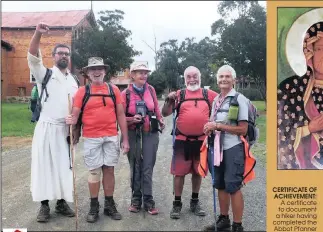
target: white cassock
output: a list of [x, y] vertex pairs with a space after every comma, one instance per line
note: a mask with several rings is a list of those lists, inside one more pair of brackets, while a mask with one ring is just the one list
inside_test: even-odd
[[[77, 83], [71, 74], [65, 75], [55, 65], [52, 69], [53, 73], [47, 85], [48, 97], [45, 103], [46, 92], [44, 90], [42, 101], [42, 109], [39, 120], [35, 127], [32, 145], [31, 180], [31, 189], [33, 201], [64, 199], [69, 202], [73, 202], [73, 174], [70, 168], [69, 147], [66, 139], [69, 133], [69, 127], [65, 122], [65, 118], [69, 113], [68, 94], [70, 94], [71, 104], [72, 106], [72, 99], [78, 88]], [[36, 80], [40, 96], [41, 89], [41, 85], [46, 73], [46, 69], [43, 64], [40, 50], [39, 57], [35, 57], [28, 52], [27, 57], [29, 67], [32, 74]]]

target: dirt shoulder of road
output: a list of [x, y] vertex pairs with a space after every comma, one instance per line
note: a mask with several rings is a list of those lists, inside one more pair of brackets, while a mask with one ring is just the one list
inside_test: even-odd
[[2, 151], [6, 151], [14, 149], [18, 149], [26, 146], [31, 145], [32, 141], [32, 137], [2, 137], [1, 140], [1, 145]]

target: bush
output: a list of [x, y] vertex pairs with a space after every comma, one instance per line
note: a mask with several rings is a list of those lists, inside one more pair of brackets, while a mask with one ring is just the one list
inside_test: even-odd
[[259, 90], [254, 88], [245, 88], [247, 89], [242, 89], [238, 91], [244, 95], [244, 96], [248, 98], [252, 101], [256, 101], [263, 100], [261, 94]]

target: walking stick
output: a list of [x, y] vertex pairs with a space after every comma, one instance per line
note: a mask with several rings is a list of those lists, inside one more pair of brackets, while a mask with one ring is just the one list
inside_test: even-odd
[[[73, 183], [74, 197], [74, 201], [76, 217], [76, 231], [78, 231], [78, 215], [77, 198], [76, 188], [75, 171], [75, 165], [74, 167], [75, 161], [75, 151], [73, 141], [73, 125], [70, 125], [70, 129], [69, 127], [70, 133], [70, 149], [72, 152], [72, 163], [73, 179]], [[72, 113], [72, 109], [70, 99], [70, 94], [68, 94], [68, 102], [69, 112]]]
[[208, 153], [209, 159], [207, 159], [211, 161], [210, 167], [211, 169], [212, 184], [213, 192], [213, 210], [214, 214], [215, 226], [216, 228], [216, 198], [215, 183], [215, 179], [214, 162], [214, 136], [212, 136], [213, 134], [212, 135], [208, 137]]

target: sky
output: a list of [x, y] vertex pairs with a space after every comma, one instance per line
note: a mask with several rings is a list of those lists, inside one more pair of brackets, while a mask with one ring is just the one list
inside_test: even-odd
[[[135, 49], [143, 53], [139, 56], [133, 58], [137, 61], [147, 61], [151, 69], [154, 70], [154, 53], [145, 43], [145, 42], [154, 48], [154, 32], [156, 37], [157, 49], [161, 43], [173, 38], [182, 41], [188, 37], [195, 37], [197, 42], [207, 36], [211, 38], [211, 27], [212, 23], [219, 19], [220, 15], [217, 12], [217, 5], [220, 3], [216, 1], [92, 1], [92, 7], [97, 20], [99, 17], [98, 12], [102, 10], [121, 10], [125, 13], [124, 17], [123, 26], [132, 32], [131, 39], [129, 43], [133, 45]], [[28, 12], [51, 11], [76, 10], [83, 10], [91, 8], [91, 1], [1, 1], [1, 6], [2, 12]], [[260, 4], [265, 6], [265, 1]]]

